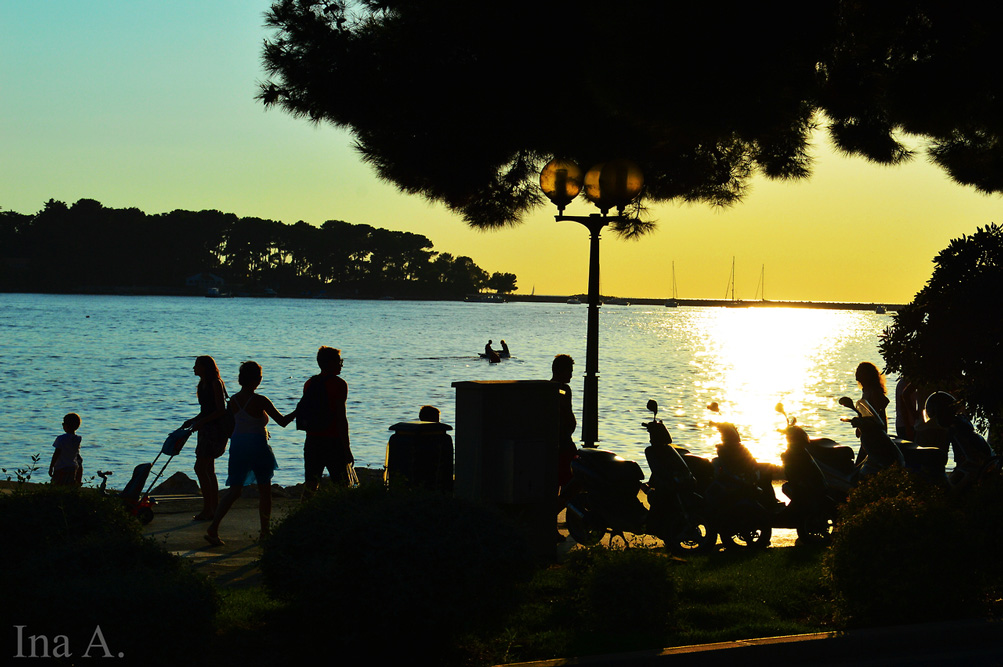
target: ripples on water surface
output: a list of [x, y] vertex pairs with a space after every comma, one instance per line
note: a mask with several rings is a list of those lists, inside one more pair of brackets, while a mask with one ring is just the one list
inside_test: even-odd
[[[315, 351], [322, 344], [342, 348], [350, 391], [348, 411], [357, 465], [382, 466], [389, 425], [414, 419], [423, 403], [441, 407], [443, 422], [453, 423], [455, 394], [451, 382], [468, 380], [549, 379], [552, 356], [569, 352], [577, 361], [572, 388], [579, 417], [585, 358], [586, 307], [560, 304], [248, 299], [0, 294], [0, 399], [4, 408], [0, 464], [9, 470], [26, 464], [33, 453], [42, 452], [43, 475], [64, 413], [81, 413], [85, 480], [98, 468], [113, 470], [120, 484], [135, 464], [153, 459], [167, 434], [198, 411], [192, 363], [197, 354], [214, 355], [230, 392], [235, 393], [238, 364], [249, 358], [263, 364], [264, 378], [260, 389], [282, 413], [293, 410], [305, 379], [316, 372]], [[779, 462], [783, 419], [772, 410], [779, 400], [812, 435], [825, 435], [856, 446], [851, 428], [838, 420], [846, 411], [835, 402], [842, 395], [858, 396], [853, 369], [863, 359], [882, 365], [877, 349], [878, 335], [892, 320], [870, 312], [775, 308], [673, 308], [637, 306], [605, 306], [600, 313], [600, 445], [643, 464], [645, 403], [653, 397], [676, 442], [705, 455], [713, 454], [717, 431], [707, 427], [711, 418], [733, 421], [758, 459]], [[302, 481], [302, 432], [271, 426], [272, 444], [279, 462], [278, 484]], [[494, 366], [476, 356], [488, 339], [507, 341], [514, 357]], [[195, 449], [187, 448], [167, 470], [191, 472]], [[720, 419], [705, 410], [711, 400], [721, 403]], [[225, 480], [225, 458], [217, 470]]]

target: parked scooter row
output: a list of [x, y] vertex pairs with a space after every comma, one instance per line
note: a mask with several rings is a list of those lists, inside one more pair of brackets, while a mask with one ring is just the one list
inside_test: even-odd
[[[648, 401], [653, 420], [643, 424], [650, 436], [645, 455], [651, 474], [646, 483], [640, 466], [607, 450], [581, 449], [571, 467], [583, 490], [568, 503], [567, 522], [572, 537], [581, 544], [596, 544], [608, 533], [624, 538], [625, 533], [657, 536], [675, 553], [702, 552], [716, 549], [718, 539], [726, 547], [767, 547], [774, 528], [795, 528], [801, 541], [827, 542], [831, 537], [838, 508], [858, 481], [894, 465], [909, 469], [957, 493], [989, 474], [999, 474], [1003, 464], [959, 410], [952, 396], [936, 391], [926, 402], [929, 430], [941, 430], [938, 446], [925, 446], [889, 436], [879, 413], [865, 400], [839, 399], [839, 404], [853, 411], [855, 416], [842, 418], [854, 427], [860, 440], [859, 453], [828, 438], [810, 438], [779, 403], [775, 409], [785, 417], [787, 449], [782, 455], [783, 491], [790, 503], [778, 501], [771, 482], [779, 467], [758, 463], [744, 445], [734, 424], [711, 422], [722, 435], [715, 459], [707, 460], [672, 442], [671, 435], [657, 415], [657, 402]], [[947, 475], [948, 448], [954, 448], [955, 469]], [[719, 413], [716, 402], [707, 408]], [[639, 498], [643, 491], [648, 507]]]
[[[730, 423], [715, 423], [722, 437], [714, 463], [716, 472], [714, 481], [707, 491], [712, 516], [721, 534], [723, 544], [727, 547], [736, 546], [764, 547], [769, 544], [773, 528], [796, 529], [800, 541], [828, 543], [835, 523], [837, 506], [846, 496], [839, 488], [844, 476], [840, 463], [849, 459], [852, 464], [852, 450], [827, 439], [811, 440], [803, 429], [796, 425], [796, 419], [787, 415], [781, 403], [775, 407], [785, 417], [786, 425], [781, 431], [787, 438], [787, 449], [782, 455], [782, 468], [757, 462], [742, 444], [737, 429]], [[790, 502], [786, 504], [778, 500], [773, 487], [773, 478], [777, 472], [786, 481], [781, 488]], [[816, 454], [829, 462], [830, 471], [828, 476], [816, 460]]]
[[[705, 477], [712, 473], [705, 467], [711, 465], [706, 460], [690, 456], [687, 450], [674, 447], [669, 433], [657, 416], [657, 403], [649, 400], [648, 407], [654, 413], [652, 422], [644, 424], [649, 433], [649, 445], [644, 452], [652, 474], [647, 483], [643, 483], [644, 474], [637, 462], [625, 460], [610, 451], [595, 449], [581, 449], [572, 463], [573, 475], [580, 481], [582, 490], [568, 503], [566, 517], [570, 535], [579, 543], [589, 545], [597, 544], [607, 532], [626, 541], [625, 533], [656, 536], [676, 553], [709, 551], [716, 545], [717, 534], [707, 521], [705, 501], [698, 492], [700, 485], [697, 476]], [[648, 502], [648, 508], [640, 501], [639, 494], [643, 491]]]
[[[772, 487], [772, 466], [758, 464], [742, 443], [737, 430], [732, 424], [716, 424], [723, 438], [714, 461], [693, 454], [685, 448], [672, 443], [671, 435], [657, 416], [657, 403], [649, 400], [647, 408], [653, 412], [652, 421], [643, 424], [650, 436], [645, 455], [651, 474], [647, 482], [639, 465], [606, 450], [582, 449], [572, 463], [573, 475], [579, 480], [582, 491], [568, 503], [567, 524], [572, 538], [585, 545], [597, 544], [607, 533], [625, 539], [623, 534], [655, 535], [676, 553], [713, 551], [719, 535], [725, 547], [764, 547], [769, 544], [774, 527], [794, 528], [803, 540], [827, 540], [834, 524], [835, 508], [841, 495], [832, 492], [813, 456], [813, 448], [830, 452], [834, 458], [852, 457], [852, 452], [833, 443], [811, 442], [791, 417], [787, 419], [788, 450], [784, 455], [785, 492], [792, 501], [786, 505], [778, 501]], [[648, 508], [640, 501], [639, 493], [644, 492]]]
[[[924, 440], [934, 446], [923, 445], [889, 435], [879, 415], [866, 400], [862, 399], [855, 403], [848, 397], [840, 398], [839, 403], [855, 412], [858, 416], [846, 420], [857, 428], [861, 443], [857, 476], [863, 478], [895, 464], [915, 472], [932, 482], [960, 494], [987, 475], [1000, 473], [1001, 459], [995, 456], [984, 438], [976, 432], [970, 421], [958, 411], [958, 402], [947, 392], [934, 392], [926, 400], [924, 408], [927, 418]], [[953, 449], [955, 468], [948, 474], [946, 470], [949, 449]]]

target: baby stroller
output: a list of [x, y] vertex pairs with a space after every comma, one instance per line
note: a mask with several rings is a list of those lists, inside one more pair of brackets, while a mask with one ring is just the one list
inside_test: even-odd
[[[149, 496], [149, 492], [161, 477], [174, 456], [178, 455], [194, 430], [181, 428], [173, 432], [168, 436], [154, 461], [150, 463], [139, 464], [135, 468], [131, 479], [119, 495], [130, 515], [137, 517], [144, 526], [152, 521], [154, 515], [152, 507], [157, 501]], [[162, 454], [169, 457], [151, 482], [147, 485], [147, 479]], [[100, 489], [104, 489], [109, 472], [98, 471], [98, 475], [104, 479]]]

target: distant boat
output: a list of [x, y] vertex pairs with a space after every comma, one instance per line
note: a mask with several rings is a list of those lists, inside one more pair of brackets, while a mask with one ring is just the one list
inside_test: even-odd
[[878, 305], [876, 306], [875, 311], [876, 314], [886, 314], [886, 309], [884, 305]]
[[576, 297], [572, 296], [567, 299], [566, 302], [569, 305], [580, 305], [580, 300]]
[[465, 297], [463, 301], [470, 303], [507, 303], [502, 294], [470, 294]]
[[766, 301], [765, 296], [765, 265], [762, 265], [760, 278], [759, 283], [757, 286], [756, 294], [754, 296], [754, 300], [758, 296], [761, 301]]
[[666, 300], [664, 304], [665, 307], [678, 307], [677, 291], [677, 287], [674, 266], [674, 260], [672, 263], [672, 297]]
[[731, 271], [729, 278], [728, 286], [726, 289], [725, 300], [729, 299], [728, 294], [730, 290], [730, 301], [724, 305], [728, 307], [740, 307], [745, 305], [735, 299], [735, 259], [733, 255]]
[[626, 299], [615, 297], [611, 297], [603, 301], [604, 305], [610, 305], [629, 306], [630, 302]]

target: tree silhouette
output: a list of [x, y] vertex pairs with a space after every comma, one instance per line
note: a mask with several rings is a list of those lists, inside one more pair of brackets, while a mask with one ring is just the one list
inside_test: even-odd
[[586, 166], [624, 156], [638, 161], [645, 172], [645, 197], [650, 201], [681, 200], [728, 204], [738, 200], [755, 172], [778, 178], [798, 178], [808, 174], [807, 142], [813, 125], [816, 66], [831, 39], [833, 2], [774, 2], [720, 7], [713, 3], [633, 2], [626, 11], [610, 11], [609, 3], [587, 0], [570, 9], [559, 3], [536, 3], [529, 16], [512, 8], [463, 0], [362, 0], [354, 3], [319, 0], [278, 0], [265, 17], [275, 36], [265, 43], [263, 58], [269, 77], [259, 94], [266, 106], [278, 105], [294, 115], [350, 129], [363, 159], [403, 191], [438, 200], [462, 214], [469, 224], [484, 227], [512, 224], [540, 201], [539, 170], [552, 156], [573, 157]]
[[[512, 7], [458, 0], [276, 0], [265, 17], [274, 34], [264, 45], [263, 58], [268, 77], [258, 93], [262, 102], [299, 116], [349, 129], [364, 160], [400, 190], [442, 202], [479, 228], [513, 224], [542, 201], [537, 182], [540, 167], [552, 157], [571, 157], [585, 167], [623, 156], [637, 161], [645, 173], [644, 201], [678, 200], [726, 205], [739, 201], [754, 173], [782, 179], [803, 178], [811, 171], [807, 145], [816, 124], [829, 117], [832, 138], [841, 150], [887, 164], [910, 159], [904, 133], [929, 141], [929, 156], [956, 180], [987, 192], [1003, 192], [1003, 51], [997, 45], [1003, 30], [1003, 5], [942, 0], [832, 1], [728, 4], [647, 0], [611, 9], [608, 2], [535, 3], [530, 14]], [[642, 225], [623, 225], [620, 233], [645, 231]]]
[[936, 0], [891, 0], [880, 2], [838, 2], [834, 43], [820, 65], [820, 104], [832, 121], [831, 134], [837, 146], [848, 153], [861, 155], [876, 162], [894, 164], [913, 156], [902, 140], [903, 133], [927, 138], [929, 156], [958, 182], [988, 193], [1003, 193], [1003, 80], [997, 75], [1003, 65], [1003, 53], [999, 48], [999, 36], [1003, 27], [1003, 7], [995, 4]]
[[516, 291], [517, 275], [510, 273], [500, 273], [496, 272], [491, 275], [486, 284], [486, 287], [499, 293], [508, 293]]
[[993, 423], [1003, 426], [1003, 348], [1003, 326], [996, 314], [1003, 311], [1003, 228], [991, 224], [972, 235], [953, 240], [934, 260], [935, 269], [927, 284], [910, 303], [895, 315], [894, 324], [886, 330], [879, 345], [888, 372], [897, 373], [930, 387], [950, 392], [965, 402], [974, 420], [984, 428]]
[[82, 199], [71, 206], [52, 200], [34, 217], [0, 210], [0, 290], [24, 289], [53, 291], [119, 289], [163, 291], [178, 291], [189, 276], [204, 272], [216, 273], [248, 292], [268, 287], [290, 294], [322, 291], [341, 296], [397, 296], [419, 298], [458, 298], [484, 288], [489, 275], [468, 257], [439, 256], [426, 236], [330, 220], [318, 228], [301, 221], [291, 225], [252, 217], [242, 218], [218, 211], [178, 211], [150, 216], [135, 208], [109, 209], [92, 199]]

